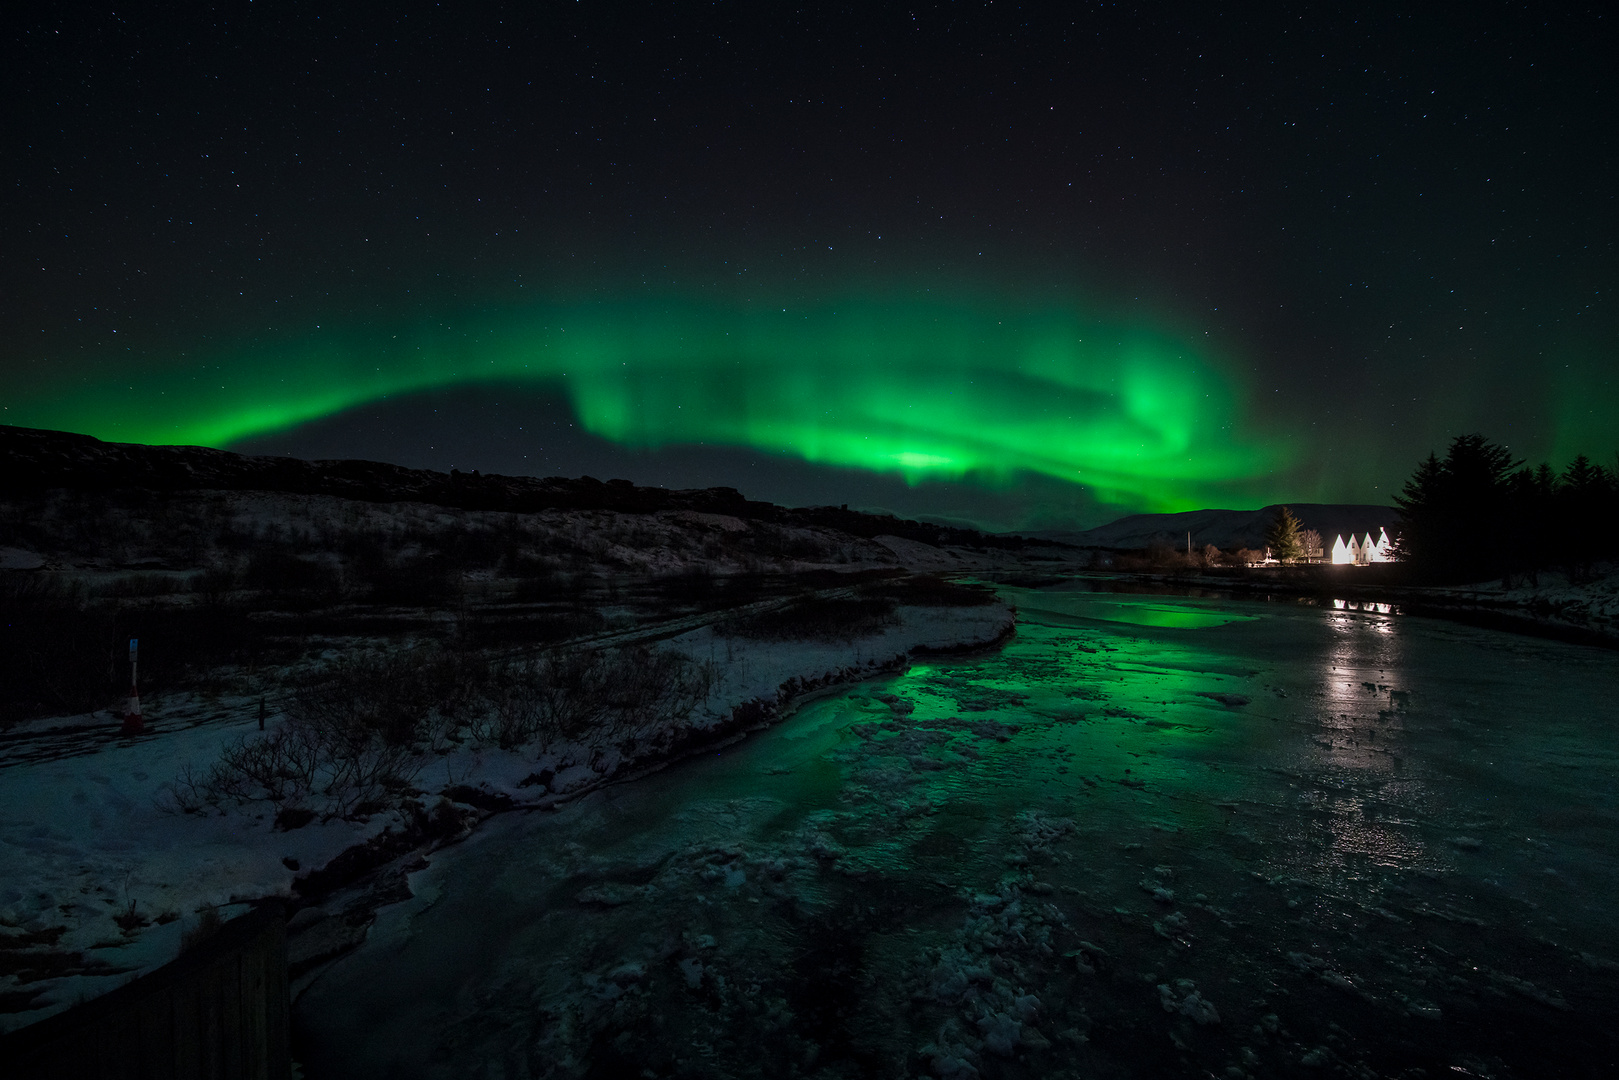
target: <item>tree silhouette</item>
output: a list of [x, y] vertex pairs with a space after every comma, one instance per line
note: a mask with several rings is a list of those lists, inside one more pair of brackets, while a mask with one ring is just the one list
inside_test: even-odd
[[1490, 442], [1478, 433], [1455, 437], [1443, 461], [1430, 454], [1395, 499], [1402, 518], [1397, 558], [1415, 565], [1426, 577], [1477, 580], [1502, 569], [1494, 553], [1498, 534], [1506, 519], [1503, 512], [1509, 476], [1522, 465], [1506, 448]]
[[1516, 572], [1527, 572], [1538, 585], [1538, 569], [1551, 563], [1557, 544], [1558, 529], [1556, 525], [1558, 476], [1544, 461], [1534, 469], [1522, 468], [1509, 477], [1507, 503], [1511, 510], [1502, 535], [1504, 546], [1502, 573], [1509, 576]]
[[1616, 477], [1581, 454], [1564, 470], [1554, 495], [1554, 519], [1562, 562], [1572, 576], [1579, 576], [1607, 551], [1612, 551], [1615, 523]]
[[1278, 560], [1285, 563], [1291, 563], [1303, 556], [1300, 522], [1288, 506], [1281, 506], [1267, 529], [1265, 540], [1273, 556]]
[[1476, 581], [1500, 575], [1508, 584], [1516, 573], [1536, 574], [1539, 569], [1561, 564], [1575, 578], [1588, 571], [1595, 561], [1619, 554], [1619, 469], [1606, 469], [1580, 454], [1560, 475], [1544, 463], [1530, 470], [1507, 449], [1475, 434], [1456, 437], [1442, 460], [1432, 454], [1420, 463], [1395, 500], [1401, 515], [1394, 555], [1430, 581]]

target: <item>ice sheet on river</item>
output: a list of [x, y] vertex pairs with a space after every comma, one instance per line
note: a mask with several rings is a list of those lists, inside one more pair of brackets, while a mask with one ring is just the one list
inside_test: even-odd
[[1018, 639], [995, 656], [942, 661], [823, 700], [748, 743], [548, 814], [503, 819], [412, 878], [417, 897], [385, 912], [365, 946], [328, 970], [298, 1002], [312, 1069], [343, 1076], [801, 1076], [1414, 1075], [1601, 1075], [1616, 1052], [1619, 941], [1613, 922], [1618, 675], [1614, 654], [1423, 620], [1277, 605], [1151, 600], [1151, 618], [1117, 618], [1125, 598], [1058, 591], [1012, 594], [1026, 617]]

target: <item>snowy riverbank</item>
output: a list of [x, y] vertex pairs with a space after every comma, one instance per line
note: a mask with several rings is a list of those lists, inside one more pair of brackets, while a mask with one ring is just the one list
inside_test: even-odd
[[1619, 566], [1606, 564], [1578, 579], [1559, 571], [1541, 572], [1532, 582], [1519, 575], [1508, 588], [1499, 581], [1466, 586], [1422, 590], [1414, 601], [1432, 607], [1435, 615], [1449, 612], [1491, 614], [1552, 632], [1564, 632], [1596, 642], [1619, 646]]
[[[1614, 918], [1615, 697], [1619, 671], [1610, 652], [1365, 608], [1105, 592], [1061, 582], [1003, 590], [1020, 610], [1017, 638], [984, 655], [935, 659], [803, 705], [788, 722], [660, 775], [598, 791], [545, 814], [506, 814], [424, 864], [396, 866], [386, 905], [354, 950], [308, 976], [294, 1007], [309, 1075], [369, 1077], [814, 1076], [1068, 1077], [1083, 1076], [1598, 1076], [1613, 1057], [1619, 970]], [[299, 912], [298, 955], [342, 944], [357, 899], [351, 891]]]
[[1515, 575], [1509, 588], [1499, 580], [1456, 586], [1424, 586], [1399, 584], [1380, 573], [1395, 567], [1280, 567], [1212, 572], [1087, 571], [1077, 577], [1111, 580], [1196, 595], [1292, 597], [1307, 602], [1349, 602], [1393, 605], [1409, 612], [1610, 647], [1619, 646], [1619, 565], [1601, 564], [1576, 577], [1562, 571], [1543, 571], [1533, 577]]
[[[406, 854], [376, 842], [381, 836], [410, 835], [410, 824], [399, 811], [313, 823], [286, 832], [275, 829], [274, 806], [260, 803], [197, 814], [174, 812], [168, 790], [184, 767], [207, 768], [229, 744], [258, 735], [258, 695], [175, 695], [147, 707], [148, 734], [134, 739], [118, 737], [118, 720], [108, 712], [35, 720], [11, 727], [0, 741], [0, 933], [7, 939], [0, 974], [0, 1031], [23, 1026], [175, 958], [185, 932], [210, 910], [227, 918], [258, 897], [302, 895], [312, 876], [348, 851]], [[661, 644], [700, 661], [712, 661], [718, 677], [705, 704], [659, 744], [678, 756], [734, 738], [777, 718], [790, 700], [806, 691], [892, 669], [912, 654], [990, 646], [1013, 632], [1013, 615], [999, 604], [964, 608], [899, 606], [896, 620], [879, 633], [850, 642], [771, 642], [719, 636], [709, 624], [689, 630]], [[420, 805], [451, 819], [450, 835], [460, 835], [495, 806], [549, 806], [663, 763], [577, 742], [510, 750], [467, 744], [435, 757], [416, 779]], [[343, 862], [361, 874], [375, 868], [375, 860], [350, 856]], [[344, 883], [336, 868], [326, 874], [322, 889]], [[285, 720], [272, 708], [266, 724], [271, 731]]]

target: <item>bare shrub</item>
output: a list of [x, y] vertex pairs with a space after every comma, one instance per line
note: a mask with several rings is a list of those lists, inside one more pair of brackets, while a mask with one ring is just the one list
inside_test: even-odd
[[284, 727], [262, 738], [244, 740], [223, 752], [210, 788], [220, 797], [241, 803], [263, 800], [277, 802], [302, 800], [316, 785], [322, 763], [315, 743], [295, 728]]
[[480, 692], [485, 675], [483, 663], [432, 646], [386, 652], [368, 652], [341, 659], [293, 692], [284, 725], [265, 736], [245, 738], [226, 749], [215, 764], [202, 773], [187, 767], [167, 789], [164, 806], [182, 812], [198, 812], [227, 803], [272, 802], [286, 806], [314, 802], [325, 817], [350, 815], [363, 806], [385, 804], [391, 796], [403, 793], [434, 751], [443, 748]]
[[477, 742], [512, 748], [562, 738], [627, 749], [650, 732], [682, 722], [710, 695], [715, 669], [677, 653], [638, 647], [591, 651], [553, 651], [491, 666], [480, 656], [423, 646], [389, 652], [363, 653], [337, 661], [292, 693], [286, 719], [276, 731], [239, 740], [205, 771], [186, 767], [167, 788], [161, 804], [170, 811], [199, 813], [230, 804], [277, 803], [279, 823], [295, 812], [315, 812], [327, 818], [367, 813], [399, 802], [427, 762], [463, 729]]
[[223, 798], [212, 785], [215, 769], [199, 771], [190, 764], [184, 764], [175, 780], [165, 785], [156, 800], [159, 810], [171, 813], [199, 814], [219, 805]]
[[554, 651], [509, 662], [494, 670], [489, 689], [490, 710], [471, 726], [474, 738], [508, 748], [560, 738], [603, 744], [631, 744], [646, 732], [682, 722], [710, 695], [716, 676], [711, 665], [698, 663], [681, 654], [634, 646], [619, 649]]
[[425, 764], [428, 753], [444, 747], [480, 690], [484, 665], [464, 655], [428, 646], [360, 655], [338, 661], [321, 677], [300, 687], [293, 696], [285, 731], [291, 743], [261, 758], [247, 758], [243, 765], [258, 765], [267, 771], [252, 774], [273, 782], [286, 770], [310, 769], [312, 791], [327, 800], [329, 813], [344, 813], [406, 787]]
[[562, 656], [552, 669], [551, 693], [547, 697], [547, 723], [558, 736], [622, 742], [650, 728], [683, 721], [709, 696], [716, 676], [713, 669], [677, 653], [632, 647], [581, 655], [577, 653]]
[[1182, 570], [1196, 570], [1219, 564], [1223, 557], [1218, 548], [1207, 544], [1201, 549], [1188, 550], [1160, 542], [1151, 545], [1143, 551], [1120, 553], [1116, 559], [1116, 565], [1121, 569], [1142, 572], [1174, 572]]
[[113, 915], [113, 920], [123, 931], [127, 935], [131, 935], [140, 929], [151, 924], [151, 920], [137, 910], [137, 902], [132, 898], [125, 909]]
[[489, 706], [482, 715], [473, 718], [469, 726], [471, 735], [477, 742], [497, 745], [504, 749], [511, 749], [537, 740], [543, 728], [541, 698], [538, 685], [540, 680], [539, 663], [534, 657], [505, 662], [494, 669], [488, 694]]

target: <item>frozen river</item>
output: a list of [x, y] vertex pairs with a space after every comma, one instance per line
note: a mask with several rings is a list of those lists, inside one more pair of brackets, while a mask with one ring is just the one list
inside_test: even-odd
[[1071, 585], [1002, 591], [1020, 609], [1019, 636], [995, 655], [943, 659], [809, 703], [783, 724], [742, 744], [550, 812], [500, 817], [411, 879], [417, 898], [384, 910], [364, 947], [329, 968], [297, 1005], [310, 1077], [751, 1076], [1418, 1076], [1612, 1075], [1619, 1038], [1619, 790], [1619, 654], [1373, 610], [1095, 592]]

